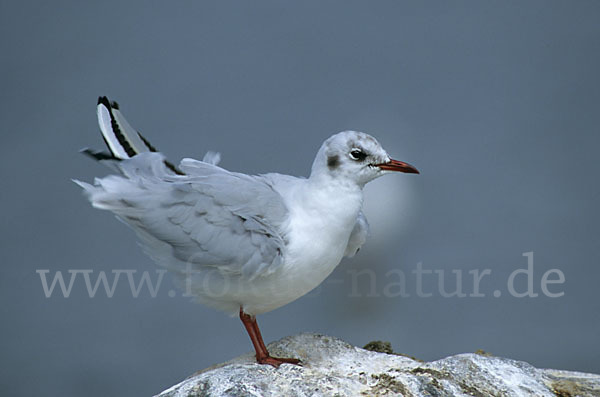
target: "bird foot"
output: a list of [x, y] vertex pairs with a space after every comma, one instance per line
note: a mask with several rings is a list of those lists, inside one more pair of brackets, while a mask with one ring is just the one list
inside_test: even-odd
[[264, 357], [257, 357], [257, 362], [261, 364], [266, 364], [271, 365], [277, 369], [280, 365], [285, 363], [290, 364], [297, 365], [301, 365], [301, 361], [299, 359], [291, 358], [281, 358], [275, 357], [268, 356]]

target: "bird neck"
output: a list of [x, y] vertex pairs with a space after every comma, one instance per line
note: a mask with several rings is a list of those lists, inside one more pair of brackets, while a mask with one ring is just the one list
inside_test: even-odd
[[311, 173], [308, 179], [310, 186], [316, 189], [325, 189], [329, 188], [340, 192], [361, 192], [365, 184], [360, 184], [353, 178], [347, 176], [346, 174], [340, 173], [333, 174], [325, 167], [317, 166], [313, 166]]
[[355, 181], [344, 178], [333, 177], [326, 173], [313, 173], [307, 181], [307, 187], [303, 195], [304, 206], [318, 208], [319, 211], [344, 217], [345, 215], [354, 220], [362, 206], [363, 195], [362, 188]]

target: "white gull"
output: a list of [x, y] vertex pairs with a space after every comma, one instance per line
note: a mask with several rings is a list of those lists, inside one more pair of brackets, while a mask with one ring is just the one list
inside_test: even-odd
[[254, 345], [257, 362], [277, 366], [283, 363], [299, 363], [296, 359], [271, 357], [263, 342], [255, 316], [276, 309], [301, 297], [319, 285], [334, 269], [344, 256], [353, 256], [365, 242], [368, 232], [368, 223], [362, 212], [363, 188], [366, 183], [392, 171], [419, 173], [414, 167], [406, 163], [391, 159], [375, 138], [362, 132], [346, 131], [333, 135], [322, 144], [315, 158], [308, 179], [279, 174], [248, 175], [229, 171], [217, 166], [220, 156], [211, 152], [201, 161], [185, 158], [177, 167], [170, 163], [142, 136], [130, 126], [121, 113], [117, 104], [101, 96], [97, 109], [99, 126], [110, 153], [84, 151], [96, 159], [109, 162], [120, 174], [96, 179], [94, 185], [78, 181], [94, 207], [113, 212], [136, 232], [146, 253], [156, 262], [174, 273], [184, 289], [200, 302], [231, 314], [239, 314]]

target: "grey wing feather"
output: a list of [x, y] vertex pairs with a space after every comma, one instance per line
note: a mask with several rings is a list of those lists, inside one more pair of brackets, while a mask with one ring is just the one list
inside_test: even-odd
[[358, 215], [357, 220], [353, 229], [350, 236], [344, 255], [347, 257], [353, 257], [360, 249], [365, 242], [369, 234], [369, 224], [364, 214], [361, 210]]
[[164, 157], [159, 153], [144, 152], [118, 163], [122, 176], [112, 175], [95, 181], [95, 186], [77, 181], [85, 190], [94, 207], [112, 211], [136, 231], [146, 252], [159, 264], [176, 271], [184, 272], [190, 264], [194, 270], [217, 269], [223, 273], [245, 277], [250, 279], [272, 273], [281, 265], [284, 253], [284, 236], [282, 232], [287, 215], [287, 209], [280, 195], [259, 177], [229, 172], [214, 165], [185, 158], [179, 165], [186, 175], [175, 175], [169, 172], [164, 164]]

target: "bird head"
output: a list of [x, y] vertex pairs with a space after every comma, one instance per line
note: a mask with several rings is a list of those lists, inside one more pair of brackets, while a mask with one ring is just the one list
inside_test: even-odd
[[344, 178], [354, 182], [362, 187], [370, 181], [390, 172], [419, 173], [418, 169], [407, 163], [392, 159], [375, 138], [365, 133], [354, 131], [345, 131], [336, 134], [327, 139], [322, 145], [313, 163], [311, 177], [328, 176], [336, 178]]

